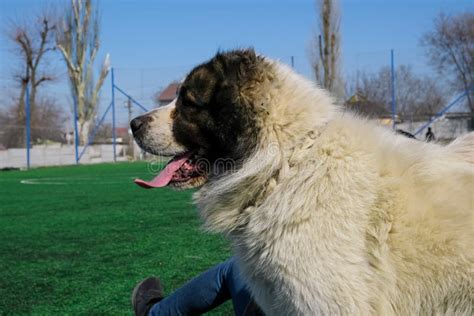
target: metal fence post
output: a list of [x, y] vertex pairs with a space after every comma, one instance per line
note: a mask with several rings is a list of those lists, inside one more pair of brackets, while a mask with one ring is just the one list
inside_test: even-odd
[[30, 104], [29, 87], [29, 83], [27, 83], [26, 86], [25, 100], [25, 104], [26, 126], [26, 143], [27, 163], [27, 167], [29, 170], [30, 166], [30, 120], [30, 114], [31, 116], [30, 109]]
[[111, 94], [112, 92], [112, 130], [113, 146], [113, 150], [114, 162], [116, 162], [116, 139], [115, 122], [116, 118], [115, 117], [115, 90], [114, 73], [114, 69], [112, 66], [111, 71], [111, 83], [112, 89]]
[[394, 56], [394, 51], [395, 50], [391, 49], [391, 92], [392, 96], [391, 105], [392, 116], [393, 128], [395, 131], [396, 127], [396, 103], [395, 84], [395, 75]]

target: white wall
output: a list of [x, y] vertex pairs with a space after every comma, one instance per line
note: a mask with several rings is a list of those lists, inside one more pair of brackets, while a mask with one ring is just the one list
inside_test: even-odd
[[[454, 139], [463, 134], [466, 134], [469, 130], [469, 124], [470, 122], [468, 118], [443, 118], [438, 120], [431, 125], [432, 130], [437, 140], [445, 141], [449, 141]], [[427, 121], [420, 122], [405, 122], [397, 124], [397, 128], [404, 130], [411, 133], [415, 133], [418, 129], [427, 123]], [[416, 135], [418, 139], [423, 140], [428, 129], [424, 129], [420, 134]]]
[[[71, 145], [40, 145], [38, 146], [33, 146], [30, 151], [30, 161], [32, 167], [60, 165], [72, 165], [76, 163], [75, 158], [75, 148]], [[113, 162], [113, 146], [109, 144], [106, 145], [93, 145], [88, 147], [79, 162], [83, 164], [91, 163]], [[26, 157], [27, 153], [25, 148], [18, 149], [14, 148], [11, 149], [0, 151], [0, 168], [12, 167], [17, 168], [23, 168], [27, 166]], [[127, 160], [124, 154], [126, 145], [117, 145], [116, 148], [117, 156], [117, 160], [122, 161]], [[80, 154], [84, 146], [79, 146], [79, 154]]]

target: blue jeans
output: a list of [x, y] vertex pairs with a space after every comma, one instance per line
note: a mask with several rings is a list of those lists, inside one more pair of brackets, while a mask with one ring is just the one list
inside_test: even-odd
[[148, 316], [177, 315], [192, 315], [201, 314], [209, 311], [230, 299], [232, 299], [235, 315], [243, 315], [245, 309], [251, 300], [250, 294], [245, 284], [240, 275], [240, 271], [235, 263], [235, 259], [232, 258], [224, 262], [213, 267], [190, 281], [169, 296], [154, 305], [150, 311]]

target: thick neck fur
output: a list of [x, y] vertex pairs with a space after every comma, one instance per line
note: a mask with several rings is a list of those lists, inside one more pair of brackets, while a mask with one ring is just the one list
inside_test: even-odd
[[339, 108], [333, 104], [328, 94], [294, 72], [288, 67], [277, 62], [267, 60], [263, 60], [266, 75], [259, 78], [258, 84], [253, 83], [252, 89], [248, 89], [246, 96], [266, 114], [259, 117], [260, 132], [258, 145], [254, 152], [237, 171], [209, 182], [194, 195], [194, 199], [199, 208], [205, 223], [205, 227], [212, 231], [228, 234], [247, 224], [250, 214], [256, 210], [263, 201], [263, 196], [268, 196], [276, 182], [276, 177], [284, 177], [292, 152], [302, 146], [306, 146], [314, 140], [329, 121], [339, 112]]

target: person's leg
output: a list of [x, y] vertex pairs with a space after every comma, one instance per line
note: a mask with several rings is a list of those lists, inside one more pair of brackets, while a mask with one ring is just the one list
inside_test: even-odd
[[204, 313], [209, 311], [231, 298], [233, 302], [235, 313], [237, 315], [242, 315], [251, 298], [250, 294], [240, 275], [240, 272], [233, 258], [215, 266], [190, 281], [170, 295], [153, 306], [149, 314], [151, 316], [174, 315], [192, 315]]

